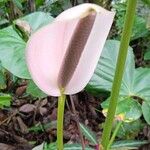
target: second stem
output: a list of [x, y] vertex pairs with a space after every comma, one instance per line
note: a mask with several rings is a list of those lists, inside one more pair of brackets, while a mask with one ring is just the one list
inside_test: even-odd
[[112, 126], [115, 114], [117, 104], [118, 96], [119, 98], [119, 93], [121, 85], [123, 75], [124, 71], [125, 65], [128, 49], [129, 44], [132, 31], [132, 30], [134, 19], [136, 8], [137, 0], [128, 0], [127, 4], [127, 8], [126, 13], [124, 26], [122, 35], [121, 40], [121, 41], [118, 58], [117, 63], [116, 70], [115, 74], [112, 88], [110, 101], [107, 116], [106, 121], [104, 126], [104, 130], [102, 136], [102, 145], [104, 149], [105, 150], [106, 150], [109, 142], [112, 128]]
[[63, 89], [61, 92], [61, 95], [58, 99], [58, 104], [57, 119], [57, 149], [59, 150], [63, 150], [63, 125], [64, 115], [64, 111], [65, 103], [66, 95], [63, 94]]

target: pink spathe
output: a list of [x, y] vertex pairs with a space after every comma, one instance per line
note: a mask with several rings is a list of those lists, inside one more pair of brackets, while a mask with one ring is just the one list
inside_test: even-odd
[[77, 93], [83, 89], [89, 81], [93, 74], [95, 69], [101, 53], [107, 37], [112, 24], [115, 13], [106, 10], [94, 4], [82, 4], [72, 8], [65, 11], [58, 16], [53, 23], [47, 25], [39, 30], [31, 36], [27, 44], [26, 53], [26, 58], [29, 71], [33, 80], [41, 90], [49, 95], [54, 96], [60, 96], [60, 90], [58, 84], [58, 77], [62, 62], [64, 57], [71, 38], [78, 23], [80, 19], [84, 17], [86, 11], [93, 8], [96, 12], [96, 17], [93, 26], [78, 63], [72, 76], [71, 79], [64, 89], [65, 89], [64, 94], [73, 94]]

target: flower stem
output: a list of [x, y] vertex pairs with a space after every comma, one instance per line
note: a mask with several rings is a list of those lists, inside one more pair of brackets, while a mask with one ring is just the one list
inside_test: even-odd
[[117, 125], [115, 129], [111, 138], [107, 147], [107, 150], [109, 150], [111, 146], [114, 141], [119, 129], [120, 129], [120, 127], [122, 123], [122, 121], [120, 121]]
[[57, 149], [59, 150], [63, 150], [63, 126], [64, 112], [65, 101], [66, 97], [63, 93], [63, 90], [61, 90], [61, 95], [58, 99], [58, 104], [57, 119]]
[[107, 148], [110, 138], [112, 127], [113, 122], [115, 114], [117, 104], [118, 96], [119, 98], [119, 93], [121, 85], [123, 75], [124, 71], [127, 54], [129, 44], [132, 31], [133, 23], [134, 23], [134, 19], [136, 8], [136, 6], [137, 0], [128, 0], [126, 13], [124, 26], [122, 35], [121, 40], [121, 42], [119, 52], [116, 69], [114, 79], [112, 88], [111, 95], [108, 112], [104, 127], [104, 130], [102, 136], [102, 143], [104, 150], [107, 150]]

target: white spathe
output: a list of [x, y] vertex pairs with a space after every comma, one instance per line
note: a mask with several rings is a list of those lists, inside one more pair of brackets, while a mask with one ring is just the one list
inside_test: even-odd
[[108, 11], [99, 6], [94, 4], [90, 4], [86, 3], [87, 4], [82, 4], [75, 7], [69, 9], [63, 12], [56, 18], [54, 22], [42, 28], [32, 35], [29, 40], [27, 44], [26, 53], [26, 58], [29, 71], [33, 80], [41, 90], [49, 95], [54, 96], [60, 96], [60, 92], [57, 81], [60, 68], [68, 45], [72, 35], [77, 25], [80, 20], [89, 9], [94, 9], [97, 13], [94, 24], [88, 39], [81, 56], [79, 62], [71, 79], [65, 88], [64, 94], [73, 94], [77, 93], [83, 89], [89, 81], [93, 74], [97, 64], [110, 29], [114, 18], [115, 12]]

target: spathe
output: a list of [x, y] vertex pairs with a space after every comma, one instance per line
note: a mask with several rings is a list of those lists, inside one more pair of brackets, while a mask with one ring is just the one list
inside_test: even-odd
[[[62, 70], [62, 68], [65, 68], [64, 64], [66, 64], [64, 59], [67, 58], [67, 63], [69, 64], [68, 60], [73, 58], [76, 55], [73, 55], [68, 58], [66, 56], [67, 51], [69, 46], [71, 42], [72, 37], [77, 37], [79, 36], [74, 36], [75, 32], [81, 21], [84, 23], [82, 20], [91, 15], [91, 11], [94, 12], [94, 18], [93, 23], [91, 23], [92, 27], [90, 31], [86, 40], [79, 58], [76, 62], [74, 69], [70, 72], [72, 72], [68, 79], [65, 83], [65, 89], [64, 94], [74, 94], [82, 90], [86, 85], [89, 81], [93, 74], [101, 53], [103, 47], [112, 24], [114, 16], [114, 12], [108, 11], [94, 4], [83, 4], [72, 8], [65, 11], [57, 17], [53, 23], [46, 26], [42, 28], [38, 31], [32, 35], [27, 44], [27, 50], [26, 54], [27, 64], [32, 77], [34, 81], [39, 87], [42, 90], [49, 95], [56, 96], [60, 96], [60, 87], [59, 82], [61, 77], [60, 76], [64, 76], [65, 74]], [[82, 42], [81, 40], [75, 39], [76, 42]], [[73, 43], [70, 47], [72, 47]], [[61, 73], [63, 72], [63, 75]]]

